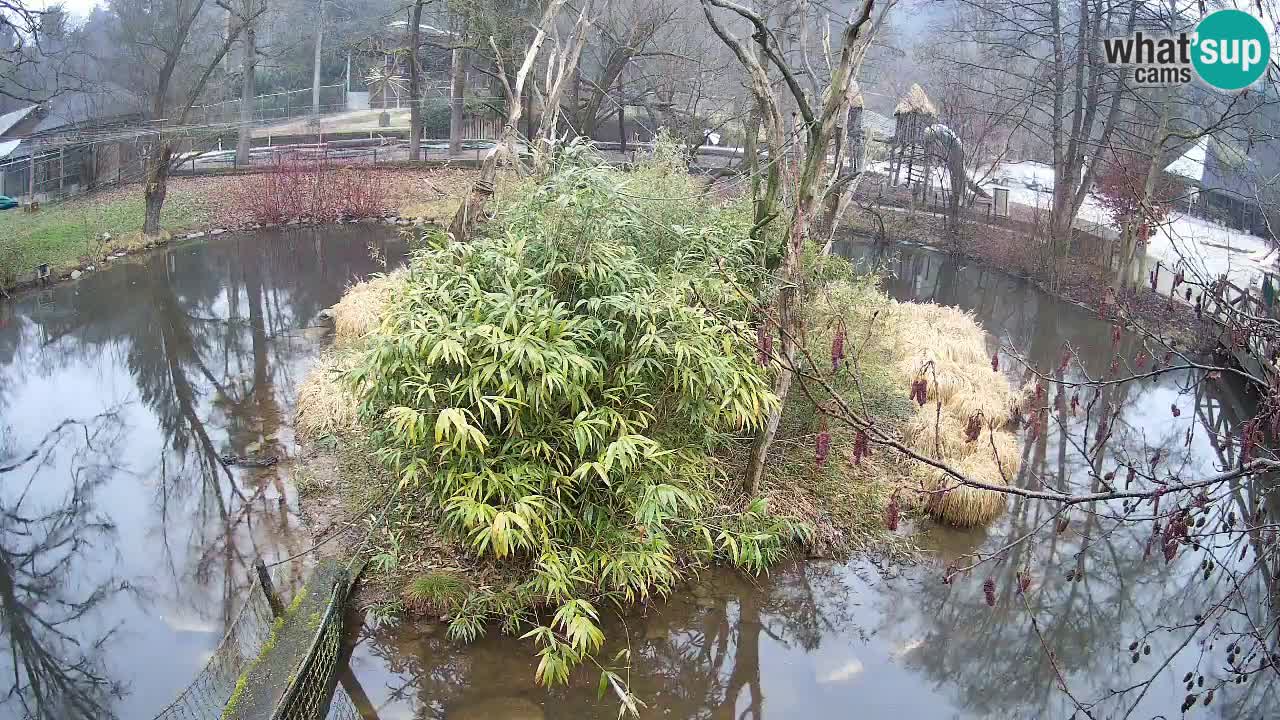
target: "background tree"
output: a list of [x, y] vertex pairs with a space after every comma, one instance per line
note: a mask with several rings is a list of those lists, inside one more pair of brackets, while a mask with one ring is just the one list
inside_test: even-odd
[[129, 86], [139, 90], [148, 131], [145, 157], [144, 183], [145, 214], [142, 234], [153, 238], [161, 232], [161, 211], [166, 197], [169, 174], [175, 161], [182, 126], [188, 124], [192, 109], [205, 93], [211, 78], [244, 28], [265, 11], [265, 4], [240, 17], [225, 33], [220, 31], [226, 24], [225, 17], [215, 9], [231, 12], [230, 7], [221, 0], [212, 6], [207, 0], [112, 0], [110, 7], [114, 21], [114, 29], [122, 54], [115, 60], [119, 69], [129, 77]]

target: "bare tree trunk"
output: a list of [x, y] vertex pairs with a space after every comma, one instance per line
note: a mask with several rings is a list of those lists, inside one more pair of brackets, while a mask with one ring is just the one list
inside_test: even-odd
[[409, 83], [410, 105], [410, 137], [409, 160], [418, 161], [421, 155], [422, 122], [421, 115], [421, 74], [418, 56], [420, 47], [421, 17], [425, 0], [415, 0], [411, 16], [409, 32]]
[[250, 164], [250, 156], [256, 85], [256, 32], [252, 23], [244, 26], [243, 33], [242, 84], [240, 110], [240, 126], [238, 130], [236, 154], [236, 164], [246, 166]]
[[316, 27], [313, 62], [312, 109], [312, 114], [318, 117], [320, 113], [320, 90], [324, 19], [324, 0], [318, 0], [318, 15]]
[[465, 103], [466, 73], [466, 59], [465, 50], [461, 48], [455, 48], [452, 52], [451, 75], [450, 112], [450, 144], [449, 149], [451, 156], [462, 154], [462, 143]]
[[147, 159], [144, 192], [145, 212], [142, 232], [145, 237], [154, 238], [161, 234], [161, 212], [167, 193], [167, 183], [172, 155], [172, 149], [167, 141], [161, 137], [156, 139]]
[[480, 176], [451, 220], [449, 232], [457, 242], [465, 242], [469, 240], [476, 223], [483, 213], [484, 204], [493, 191], [497, 168], [500, 163], [517, 160], [516, 134], [523, 111], [522, 98], [526, 82], [557, 13], [566, 0], [552, 0], [545, 10], [515, 76], [513, 84], [507, 77], [507, 72], [495, 39], [491, 35], [489, 42], [498, 64], [496, 76], [502, 87], [506, 101], [507, 116], [502, 136], [486, 158], [481, 168]]
[[[1147, 155], [1149, 165], [1140, 194], [1135, 204], [1138, 209], [1138, 216], [1130, 219], [1125, 224], [1122, 234], [1121, 257], [1113, 281], [1113, 288], [1120, 290], [1136, 286], [1132, 273], [1132, 266], [1136, 258], [1140, 229], [1148, 224], [1146, 214], [1161, 171], [1160, 159], [1164, 143], [1168, 137], [1171, 104], [1169, 90], [1165, 89], [1161, 95], [1159, 121]], [[1140, 275], [1137, 281], [1141, 282]]]
[[[779, 67], [791, 96], [805, 124], [802, 167], [796, 186], [795, 200], [778, 275], [779, 289], [775, 303], [776, 315], [774, 319], [781, 341], [780, 365], [774, 387], [779, 402], [756, 437], [743, 481], [743, 489], [754, 496], [759, 492], [769, 451], [776, 435], [794, 376], [797, 343], [803, 334], [800, 287], [803, 281], [801, 263], [805, 244], [812, 239], [811, 232], [815, 226], [820, 175], [825, 172], [827, 151], [838, 119], [847, 113], [851, 94], [847, 92], [854, 68], [861, 54], [857, 41], [870, 17], [874, 0], [864, 0], [862, 12], [850, 17], [845, 26], [839, 62], [832, 69], [829, 89], [816, 112], [790, 70], [782, 62], [763, 18], [748, 9], [729, 0], [702, 0], [704, 14], [713, 31], [733, 53], [748, 72], [768, 136], [770, 174], [766, 197], [776, 199], [780, 164], [784, 153], [784, 125], [779, 108], [778, 96], [772, 87], [761, 54]], [[748, 49], [742, 41], [728, 32], [716, 19], [713, 7], [730, 10], [754, 26], [755, 53]]]
[[595, 0], [586, 0], [580, 11], [567, 46], [557, 44], [548, 61], [546, 83], [536, 145], [539, 151], [536, 157], [539, 171], [545, 168], [555, 150], [555, 144], [558, 139], [558, 121], [560, 113], [560, 100], [566, 88], [567, 82], [578, 66], [580, 57], [590, 26], [590, 14]]

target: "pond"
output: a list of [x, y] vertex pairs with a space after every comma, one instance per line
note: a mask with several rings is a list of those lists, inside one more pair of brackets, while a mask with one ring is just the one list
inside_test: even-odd
[[[379, 268], [365, 242], [372, 236], [380, 253], [401, 257], [403, 249], [384, 228], [350, 227], [223, 237], [124, 260], [78, 281], [18, 296], [13, 303], [0, 303], [0, 600], [4, 623], [0, 662], [0, 717], [149, 719], [188, 684], [222, 637], [229, 615], [240, 606], [248, 582], [246, 567], [258, 554], [268, 561], [292, 556], [311, 544], [299, 524], [297, 496], [290, 482], [291, 416], [295, 385], [314, 361], [322, 341], [316, 313], [336, 302], [348, 284]], [[279, 458], [274, 467], [253, 469], [222, 466], [223, 454]]]
[[[246, 566], [257, 555], [274, 562], [308, 549], [289, 470], [293, 389], [326, 341], [315, 317], [353, 280], [382, 268], [370, 253], [399, 259], [404, 248], [386, 228], [348, 227], [223, 237], [164, 250], [0, 306], [0, 599], [5, 617], [0, 682], [20, 688], [0, 694], [0, 716], [149, 718], [190, 681], [216, 643], [248, 584]], [[1093, 514], [1076, 516], [1066, 530], [1036, 529], [1050, 514], [1044, 504], [1012, 500], [1002, 520], [979, 532], [922, 527], [923, 562], [912, 567], [799, 560], [758, 578], [708, 571], [692, 591], [613, 620], [610, 651], [631, 649], [630, 682], [650, 718], [913, 717], [1070, 717], [1074, 708], [1057, 686], [1058, 670], [1074, 696], [1091, 699], [1152, 679], [1147, 692], [1132, 691], [1098, 707], [1097, 717], [1177, 715], [1187, 670], [1217, 677], [1222, 659], [1165, 627], [1190, 617], [1220, 581], [1199, 582], [1198, 557], [1144, 559], [1146, 533]], [[582, 670], [565, 689], [543, 690], [533, 683], [536, 661], [527, 644], [494, 632], [468, 647], [448, 642], [438, 623], [362, 628], [353, 638], [351, 670], [342, 681], [368, 718], [616, 718], [617, 703], [597, 697], [595, 673]], [[1109, 326], [1081, 308], [1046, 295], [1025, 282], [918, 248], [847, 245], [842, 252], [885, 270], [887, 291], [899, 298], [957, 304], [972, 311], [1000, 344], [1021, 348], [1032, 363], [1054, 369], [1067, 339], [1094, 373], [1107, 368], [1113, 352]], [[1184, 393], [1190, 378], [1166, 376], [1155, 382], [1109, 389], [1119, 419], [1101, 462], [1106, 466], [1158, 446], [1186, 474], [1233, 463], [1229, 447], [1210, 443], [1208, 428], [1228, 433], [1250, 407], [1237, 387]], [[1064, 415], [1025, 450], [1024, 481], [1072, 488], [1088, 481], [1087, 461], [1070, 449], [1084, 421]], [[1207, 712], [1222, 717], [1275, 717], [1277, 684], [1261, 674], [1224, 690]], [[943, 584], [944, 569], [975, 550], [994, 550], [1031, 531], [1036, 536], [1005, 561]], [[279, 457], [278, 465], [257, 469], [223, 467], [219, 456]], [[1034, 629], [1012, 579], [1019, 569], [1029, 569], [1035, 582], [1026, 597], [1039, 623]], [[1133, 664], [1128, 645], [1141, 636], [1153, 651]], [[982, 583], [995, 580], [995, 607], [986, 605]], [[1124, 336], [1121, 350], [1132, 355], [1138, 340]]]

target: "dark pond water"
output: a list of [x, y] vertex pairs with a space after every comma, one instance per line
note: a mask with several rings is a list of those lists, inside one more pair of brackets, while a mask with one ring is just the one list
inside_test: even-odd
[[[0, 598], [4, 615], [0, 643], [0, 716], [78, 717], [48, 699], [74, 695], [92, 717], [148, 718], [190, 680], [216, 643], [247, 585], [245, 566], [256, 555], [283, 559], [307, 547], [289, 474], [293, 388], [324, 343], [314, 319], [352, 280], [378, 268], [366, 249], [371, 234], [393, 258], [403, 250], [380, 229], [355, 228], [234, 238], [175, 248], [0, 307]], [[1007, 562], [948, 585], [939, 582], [944, 567], [966, 553], [999, 547], [1037, 527], [1048, 514], [1043, 505], [1013, 501], [1003, 519], [981, 532], [925, 529], [921, 566], [882, 570], [869, 563], [793, 563], [758, 579], [717, 572], [705, 574], [696, 591], [616, 620], [609, 638], [632, 651], [630, 679], [648, 718], [866, 717], [871, 718], [1066, 718], [1073, 714], [1011, 582], [1017, 568], [1032, 567], [1036, 583], [1028, 599], [1072, 693], [1088, 700], [1154, 678], [1145, 694], [1130, 692], [1095, 709], [1096, 717], [1178, 715], [1182, 674], [1194, 668], [1212, 677], [1222, 659], [1160, 626], [1189, 617], [1222, 587], [1195, 581], [1198, 558], [1182, 557], [1172, 565], [1143, 560], [1145, 534], [1109, 523], [1103, 513], [1079, 517], [1065, 533], [1042, 533]], [[538, 689], [529, 645], [495, 633], [465, 648], [446, 641], [439, 625], [362, 629], [355, 638], [347, 689], [365, 705], [366, 718], [616, 718], [617, 703], [596, 698], [596, 675], [583, 671], [568, 688]], [[1063, 340], [1069, 338], [1095, 373], [1111, 362], [1109, 326], [1010, 277], [917, 249], [897, 248], [878, 256], [854, 245], [846, 253], [887, 268], [887, 288], [896, 296], [958, 305], [972, 310], [999, 342], [1021, 348], [1044, 367], [1056, 367]], [[1191, 473], [1231, 462], [1209, 443], [1209, 427], [1228, 432], [1246, 407], [1233, 391], [1183, 394], [1188, 378], [1114, 389], [1120, 419], [1102, 464], [1165, 445], [1170, 461]], [[1025, 481], [1069, 487], [1087, 481], [1086, 461], [1069, 449], [1082, 421], [1065, 417], [1026, 449]], [[1277, 717], [1276, 684], [1260, 679], [1227, 689], [1205, 713], [1218, 717]], [[217, 455], [277, 454], [283, 462], [266, 470], [224, 469]], [[1153, 653], [1131, 664], [1128, 644], [1149, 629]], [[986, 607], [981, 584], [989, 576], [997, 581], [997, 607]]]
[[[246, 562], [287, 557], [309, 546], [300, 529], [288, 460], [293, 447], [290, 419], [296, 381], [311, 366], [321, 342], [315, 315], [338, 299], [349, 282], [379, 268], [366, 248], [369, 228], [265, 234], [178, 246], [0, 305], [0, 645], [0, 717], [148, 719], [187, 685], [220, 639], [247, 586]], [[219, 455], [278, 455], [276, 467], [254, 470], [222, 467]], [[396, 257], [403, 251], [382, 229], [374, 230], [380, 249]]]

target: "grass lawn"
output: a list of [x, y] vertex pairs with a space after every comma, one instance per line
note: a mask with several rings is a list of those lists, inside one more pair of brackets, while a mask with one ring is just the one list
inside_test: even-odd
[[[33, 214], [16, 209], [0, 212], [0, 289], [33, 277], [34, 266], [47, 262], [56, 278], [118, 250], [135, 251], [144, 249], [140, 235], [144, 213], [142, 186], [137, 184], [46, 205]], [[174, 235], [198, 230], [239, 228], [251, 222], [240, 200], [246, 192], [252, 193], [263, 180], [263, 175], [230, 175], [171, 179], [162, 213], [162, 230]], [[398, 215], [430, 222], [447, 222], [475, 176], [474, 170], [450, 168], [378, 168], [377, 179], [383, 190], [386, 209]], [[99, 240], [107, 232], [112, 239], [105, 243]]]
[[[30, 213], [16, 209], [0, 212], [0, 284], [11, 284], [16, 277], [26, 277], [38, 263], [48, 263], [55, 274], [74, 268], [85, 258], [97, 259], [110, 252], [138, 243], [144, 216], [144, 204], [140, 185], [43, 206], [38, 212]], [[162, 224], [167, 231], [174, 232], [208, 224], [211, 214], [200, 193], [175, 185], [170, 190], [162, 211]], [[112, 239], [108, 244], [101, 241], [102, 233], [109, 233]]]

